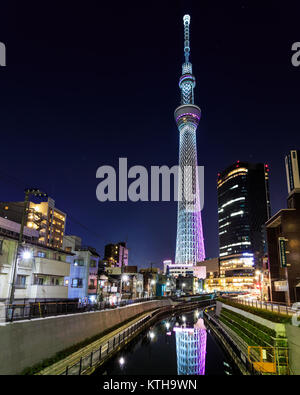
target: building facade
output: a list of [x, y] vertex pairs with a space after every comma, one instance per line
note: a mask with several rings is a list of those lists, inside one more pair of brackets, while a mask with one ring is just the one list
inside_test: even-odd
[[109, 244], [105, 246], [104, 261], [106, 262], [106, 266], [116, 266], [120, 267], [127, 266], [128, 264], [128, 250], [127, 246], [125, 242], [120, 242], [116, 244]]
[[197, 154], [196, 132], [201, 116], [201, 111], [199, 107], [194, 104], [194, 89], [196, 84], [195, 79], [192, 73], [192, 65], [189, 60], [190, 54], [190, 15], [185, 15], [183, 19], [184, 25], [184, 47], [185, 61], [182, 66], [182, 74], [180, 78], [179, 85], [181, 92], [181, 104], [175, 111], [175, 118], [179, 133], [179, 163], [180, 173], [179, 175], [181, 182], [178, 183], [178, 203], [177, 226], [176, 252], [175, 263], [181, 265], [194, 265], [205, 258], [204, 243], [202, 225], [200, 195]]
[[[56, 301], [68, 298], [68, 289], [66, 281], [70, 272], [70, 265], [67, 260], [68, 254], [66, 251], [49, 247], [39, 243], [39, 232], [30, 228], [24, 227], [24, 241], [17, 258], [17, 270], [15, 278], [15, 282], [14, 301], [18, 303], [20, 301]], [[1, 217], [0, 218], [0, 301], [9, 301], [13, 279], [13, 266], [16, 258], [20, 228], [20, 224]]]
[[[66, 220], [66, 214], [57, 208], [55, 206], [55, 202], [52, 198], [48, 198], [48, 201], [39, 203], [29, 202], [29, 208], [26, 214], [25, 223], [26, 227], [39, 231], [39, 243], [44, 244], [47, 246], [61, 249], [63, 246], [63, 237], [65, 232]], [[24, 202], [0, 202], [0, 216], [20, 224], [22, 220], [24, 206]]]
[[80, 237], [75, 236], [64, 236], [64, 249], [67, 251], [72, 253], [73, 255], [68, 257], [68, 261], [70, 264], [70, 276], [66, 279], [68, 286], [68, 298], [78, 298], [83, 303], [94, 303], [97, 301], [98, 273], [98, 268], [100, 257], [96, 250], [92, 247], [88, 246], [82, 246]]
[[287, 180], [288, 193], [290, 194], [292, 191], [296, 190], [300, 190], [300, 151], [298, 150], [291, 150], [285, 159], [286, 172]]
[[289, 194], [288, 201], [288, 208], [281, 210], [270, 219], [266, 224], [268, 241], [269, 267], [271, 287], [271, 295], [268, 297], [274, 302], [280, 302], [290, 304], [296, 302], [300, 302], [300, 192], [296, 192], [295, 189]]
[[228, 281], [235, 289], [243, 287], [243, 277], [245, 280], [245, 286], [249, 287], [249, 279], [253, 276], [255, 269], [262, 268], [265, 251], [264, 224], [270, 217], [269, 178], [269, 169], [268, 165], [260, 164], [253, 164], [238, 161], [219, 174], [217, 183], [218, 195], [219, 245], [220, 267], [220, 276], [228, 278]]

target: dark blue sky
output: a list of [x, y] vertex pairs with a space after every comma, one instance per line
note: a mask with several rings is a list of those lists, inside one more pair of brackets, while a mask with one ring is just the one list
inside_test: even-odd
[[102, 165], [117, 165], [119, 157], [127, 157], [129, 165], [176, 165], [178, 160], [178, 134], [172, 113], [180, 101], [178, 84], [183, 58], [183, 36], [182, 17], [185, 12], [192, 14], [191, 28], [192, 60], [197, 81], [195, 102], [203, 109], [198, 134], [198, 164], [205, 166], [205, 205], [202, 213], [207, 257], [218, 255], [216, 177], [219, 172], [236, 160], [268, 163], [271, 169], [270, 178], [272, 213], [284, 207], [287, 193], [284, 164], [284, 156], [290, 148], [299, 148], [299, 105], [300, 69], [291, 65], [291, 45], [300, 40], [299, 25], [299, 6], [291, 2], [263, 1], [212, 2], [206, 1], [99, 2], [93, 1], [76, 3], [72, 2], [18, 2], [5, 9], [0, 5], [0, 40], [7, 45], [7, 68], [0, 68], [0, 184], [0, 200], [22, 200], [24, 187], [38, 186], [54, 198], [58, 207], [68, 214], [67, 233], [82, 236], [84, 244], [94, 245], [102, 256], [106, 242], [128, 241], [130, 264], [141, 266], [175, 256], [177, 203], [99, 203], [96, 199], [96, 169]]

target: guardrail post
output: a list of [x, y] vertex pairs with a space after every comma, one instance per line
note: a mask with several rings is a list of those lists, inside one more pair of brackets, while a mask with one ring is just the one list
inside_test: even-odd
[[93, 354], [93, 350], [91, 353], [90, 366], [91, 368], [92, 366]]
[[82, 365], [82, 356], [80, 359], [79, 371], [79, 375], [81, 375]]
[[99, 351], [99, 362], [101, 359], [102, 345], [101, 346], [100, 344]]
[[66, 369], [66, 373], [64, 374], [68, 375], [68, 371], [69, 367], [67, 365]]

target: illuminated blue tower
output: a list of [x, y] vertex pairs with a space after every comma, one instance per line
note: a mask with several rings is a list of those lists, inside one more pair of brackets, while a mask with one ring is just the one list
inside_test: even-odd
[[201, 116], [201, 111], [199, 107], [194, 104], [194, 90], [196, 83], [195, 78], [192, 73], [192, 65], [189, 60], [190, 52], [190, 16], [186, 14], [183, 18], [184, 24], [184, 47], [185, 61], [182, 67], [182, 75], [179, 82], [179, 87], [181, 91], [181, 104], [175, 111], [175, 118], [179, 132], [180, 139], [179, 158], [179, 165], [181, 172], [181, 182], [179, 182], [179, 193], [177, 227], [176, 254], [175, 263], [185, 265], [195, 265], [196, 263], [205, 259], [205, 254], [201, 214], [200, 196], [197, 167], [197, 155], [196, 132]]

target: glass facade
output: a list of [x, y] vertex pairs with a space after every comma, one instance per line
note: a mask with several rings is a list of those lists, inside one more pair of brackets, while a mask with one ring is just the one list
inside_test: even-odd
[[264, 253], [264, 245], [263, 228], [265, 223], [270, 217], [270, 205], [268, 179], [269, 177], [269, 170], [268, 165], [260, 164], [251, 164], [246, 162], [242, 163], [239, 161], [218, 175], [218, 210], [219, 234], [220, 274], [223, 276], [233, 277], [240, 276], [248, 276], [252, 274], [254, 266], [261, 266]]

